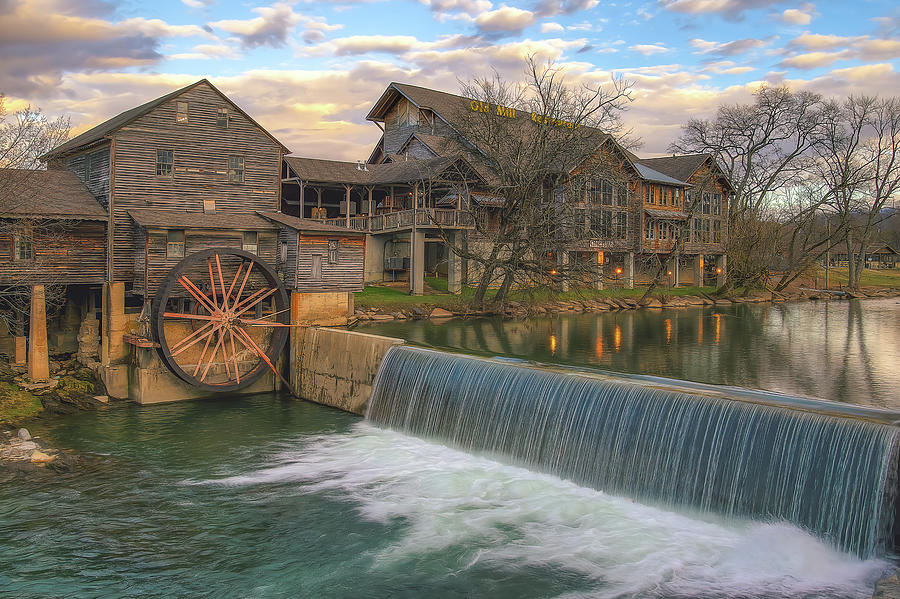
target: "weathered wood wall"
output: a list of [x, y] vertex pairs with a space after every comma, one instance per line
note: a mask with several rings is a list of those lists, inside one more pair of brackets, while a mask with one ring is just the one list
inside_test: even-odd
[[[166, 233], [151, 231], [149, 235], [148, 262], [149, 266], [147, 276], [150, 296], [154, 295], [173, 268], [178, 265], [182, 258], [168, 258], [166, 252]], [[240, 232], [205, 231], [185, 230], [185, 257], [205, 249], [226, 247], [238, 249], [242, 249], [242, 236]], [[135, 272], [139, 274], [134, 279], [133, 289], [135, 293], [144, 294], [143, 266], [147, 232], [139, 227], [135, 237], [135, 245], [140, 245], [141, 251], [135, 253]], [[257, 255], [269, 265], [273, 267], [276, 263], [276, 232], [259, 232]], [[195, 269], [187, 273], [193, 281], [207, 281], [209, 277], [204, 265], [203, 269]], [[187, 296], [179, 290], [177, 296]], [[234, 276], [233, 268], [230, 276]]]
[[[298, 240], [299, 235], [296, 230], [283, 227], [278, 232], [277, 252], [278, 250], [277, 268], [282, 277], [285, 285], [288, 289], [292, 289], [296, 286], [297, 278]], [[281, 250], [282, 244], [285, 244], [285, 255], [283, 260]]]
[[[299, 256], [297, 264], [297, 283], [295, 289], [302, 292], [323, 291], [362, 291], [364, 275], [364, 236], [347, 236], [301, 233], [298, 242]], [[312, 280], [312, 264], [314, 255], [322, 256], [322, 280]], [[336, 264], [328, 264], [328, 241], [338, 239], [338, 260]]]
[[110, 145], [107, 141], [100, 147], [92, 148], [76, 154], [66, 156], [60, 160], [55, 160], [48, 163], [48, 168], [55, 169], [66, 169], [75, 173], [101, 205], [108, 210], [110, 186]]
[[[115, 280], [141, 282], [135, 274], [135, 253], [143, 250], [143, 246], [135, 247], [134, 224], [126, 211], [135, 208], [149, 208], [202, 213], [204, 199], [215, 198], [217, 213], [253, 213], [257, 210], [278, 210], [280, 206], [280, 187], [281, 147], [249, 119], [236, 110], [208, 85], [202, 83], [137, 119], [114, 134], [112, 199], [113, 205], [114, 273]], [[156, 176], [157, 149], [171, 149], [174, 154], [174, 169], [172, 176]], [[228, 183], [228, 158], [232, 155], [244, 156], [243, 183]], [[176, 106], [179, 101], [189, 103], [188, 123], [176, 123]], [[217, 110], [221, 107], [229, 108], [230, 120], [227, 129], [217, 125]]]
[[22, 261], [13, 260], [13, 242], [10, 235], [0, 235], [0, 285], [32, 284], [101, 284], [105, 281], [106, 247], [105, 223], [94, 221], [67, 221], [61, 222], [34, 224], [32, 245], [35, 259]]

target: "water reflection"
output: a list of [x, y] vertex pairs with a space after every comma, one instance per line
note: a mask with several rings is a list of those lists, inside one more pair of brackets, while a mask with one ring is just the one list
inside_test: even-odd
[[900, 303], [895, 298], [845, 302], [780, 304], [741, 304], [715, 307], [568, 315], [511, 321], [497, 319], [457, 320], [436, 324], [430, 321], [391, 322], [359, 327], [360, 331], [403, 337], [417, 343], [478, 353], [514, 356], [540, 361], [598, 367], [609, 370], [656, 375], [719, 384], [727, 384], [881, 407], [900, 408], [900, 393], [897, 389], [896, 368], [900, 360]]

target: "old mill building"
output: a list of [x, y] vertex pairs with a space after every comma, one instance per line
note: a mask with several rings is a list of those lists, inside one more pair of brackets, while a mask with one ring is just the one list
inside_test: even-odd
[[[98, 362], [111, 396], [148, 400], [150, 390], [168, 386], [168, 395], [190, 396], [218, 390], [271, 389], [281, 377], [276, 366], [291, 324], [342, 324], [353, 312], [353, 294], [367, 283], [407, 280], [411, 294], [423, 293], [426, 272], [445, 277], [453, 293], [474, 280], [472, 266], [449, 249], [448, 243], [477, 246], [476, 219], [503, 205], [504, 198], [478, 191], [493, 176], [478, 159], [479, 147], [459, 135], [459, 119], [473, 104], [460, 96], [406, 84], [390, 83], [365, 117], [383, 131], [367, 160], [345, 162], [297, 156], [207, 80], [202, 80], [124, 112], [76, 136], [43, 156], [47, 171], [4, 170], [0, 174], [11, 205], [0, 216], [0, 286], [33, 286], [30, 320], [0, 331], [0, 350], [25, 363], [25, 336], [30, 336], [28, 364], [35, 379], [45, 375], [40, 365], [51, 351], [77, 351], [84, 360]], [[658, 254], [671, 261], [671, 284], [721, 281], [725, 268], [724, 248], [729, 185], [709, 155], [640, 159], [604, 135], [599, 140], [624, 156], [629, 180], [624, 187], [594, 180], [567, 200], [586, 207], [584, 242], [557, 250], [561, 260], [578, 260], [596, 265], [598, 280], [632, 287], [641, 274], [642, 257]], [[64, 309], [47, 325], [44, 314], [44, 292], [64, 287]], [[690, 221], [690, 237], [679, 256], [672, 255], [672, 224]], [[696, 186], [697, 178], [713, 172], [714, 185]], [[692, 214], [684, 208], [691, 193], [699, 195]]]

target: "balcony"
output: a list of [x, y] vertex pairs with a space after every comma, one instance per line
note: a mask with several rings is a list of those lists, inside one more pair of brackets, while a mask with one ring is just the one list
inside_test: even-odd
[[[474, 229], [474, 220], [472, 214], [464, 210], [429, 208], [419, 208], [403, 210], [374, 216], [366, 216], [350, 217], [349, 222], [349, 228], [372, 233], [386, 233], [410, 229], [414, 226], [418, 228]], [[347, 218], [332, 218], [320, 221], [326, 224], [347, 227]]]

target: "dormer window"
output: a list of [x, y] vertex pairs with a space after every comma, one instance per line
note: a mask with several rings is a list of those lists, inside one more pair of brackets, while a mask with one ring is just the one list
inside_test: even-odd
[[228, 107], [219, 107], [217, 110], [217, 126], [220, 128], [228, 128], [230, 118], [229, 111]]
[[178, 101], [176, 104], [176, 123], [188, 123], [189, 117], [189, 106], [188, 102]]

